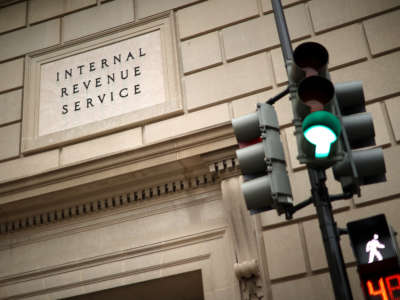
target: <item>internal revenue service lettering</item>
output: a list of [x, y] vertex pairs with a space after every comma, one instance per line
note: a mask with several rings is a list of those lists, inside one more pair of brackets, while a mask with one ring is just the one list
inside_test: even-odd
[[165, 58], [162, 46], [160, 30], [156, 30], [106, 44], [90, 42], [88, 47], [76, 46], [78, 50], [60, 49], [60, 56], [40, 65], [40, 89], [39, 93], [40, 101], [38, 135], [41, 136], [63, 131], [74, 128], [81, 133], [87, 129], [78, 129], [78, 127], [101, 121], [104, 121], [103, 125], [89, 125], [93, 128], [99, 128], [112, 127], [127, 121], [127, 114], [135, 115], [129, 122], [135, 122], [150, 117], [156, 112], [161, 112], [160, 107], [165, 104], [167, 98]]
[[[61, 114], [65, 115], [71, 112], [76, 112], [82, 109], [88, 109], [102, 104], [106, 101], [112, 102], [118, 99], [126, 98], [130, 95], [137, 95], [141, 93], [139, 81], [131, 86], [127, 86], [114, 91], [102, 92], [90, 97], [82, 99], [75, 99], [83, 94], [96, 89], [101, 91], [101, 87], [105, 85], [113, 85], [116, 81], [123, 81], [129, 79], [130, 76], [139, 79], [141, 72], [140, 65], [127, 65], [128, 62], [133, 61], [146, 55], [145, 51], [141, 47], [136, 51], [130, 51], [126, 54], [119, 54], [115, 55], [111, 58], [101, 58], [98, 62], [94, 61], [87, 64], [82, 64], [56, 73], [56, 81], [70, 83], [70, 86], [64, 86], [60, 88], [60, 98], [73, 96], [74, 100], [70, 103], [62, 104]], [[119, 71], [108, 72], [94, 78], [82, 80], [82, 75], [99, 70], [110, 69], [110, 65], [119, 65], [122, 67]]]

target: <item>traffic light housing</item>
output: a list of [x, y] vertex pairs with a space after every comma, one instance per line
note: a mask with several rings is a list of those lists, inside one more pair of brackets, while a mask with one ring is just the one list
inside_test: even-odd
[[295, 48], [293, 55], [293, 61], [288, 62], [289, 85], [294, 117], [295, 132], [299, 154], [298, 158], [301, 163], [305, 163], [309, 167], [325, 169], [333, 166], [334, 178], [341, 183], [344, 192], [360, 195], [360, 185], [380, 182], [386, 180], [386, 172], [382, 148], [358, 150], [361, 148], [375, 145], [375, 135], [372, 117], [365, 109], [365, 100], [361, 81], [356, 81], [333, 85], [327, 68], [329, 57], [327, 50], [320, 44], [313, 42], [306, 42]]
[[343, 147], [345, 151], [344, 159], [340, 161], [333, 166], [333, 173], [336, 180], [340, 181], [344, 191], [354, 193], [360, 195], [360, 185], [371, 184], [386, 181], [386, 170], [382, 148], [366, 149], [359, 150], [361, 148], [375, 145], [375, 134], [372, 117], [370, 113], [366, 112], [365, 105], [365, 100], [362, 85], [359, 81], [345, 83], [337, 84], [335, 86], [338, 107], [337, 112], [340, 116], [342, 120], [342, 125], [344, 133], [342, 139]]
[[295, 132], [298, 149], [298, 158], [300, 162], [316, 168], [326, 168], [341, 160], [344, 155], [339, 140], [342, 128], [340, 120], [335, 113], [335, 88], [330, 79], [327, 70], [329, 55], [326, 49], [320, 44], [313, 42], [309, 42], [298, 45], [293, 54], [293, 61], [290, 61], [288, 66], [289, 74], [289, 86], [294, 117]]
[[288, 175], [286, 170], [286, 166], [282, 144], [280, 138], [279, 125], [275, 109], [272, 105], [264, 103], [258, 103], [256, 112], [232, 120], [232, 125], [237, 139], [241, 148], [236, 151], [241, 171], [244, 176], [244, 181], [242, 184], [242, 190], [248, 210], [252, 213], [257, 213], [272, 209], [276, 209], [279, 214], [283, 213], [287, 207], [293, 205], [292, 195]]

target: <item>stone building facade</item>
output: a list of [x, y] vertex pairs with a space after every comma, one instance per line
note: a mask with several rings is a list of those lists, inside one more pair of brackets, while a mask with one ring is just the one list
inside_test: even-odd
[[[240, 191], [240, 172], [235, 155], [237, 144], [231, 125], [231, 119], [254, 111], [257, 102], [264, 101], [286, 88], [287, 80], [270, 0], [34, 0], [18, 1], [2, 0], [0, 8], [0, 299], [166, 299], [334, 299], [318, 224], [313, 206], [302, 210], [289, 222], [272, 210], [250, 217]], [[388, 182], [362, 187], [362, 196], [334, 203], [335, 217], [340, 227], [354, 219], [384, 213], [395, 229], [400, 230], [399, 208], [400, 136], [400, 0], [283, 0], [293, 45], [306, 41], [319, 41], [330, 51], [330, 73], [334, 82], [363, 81], [368, 110], [374, 117], [377, 144], [384, 148]], [[276, 104], [295, 203], [308, 199], [310, 192], [305, 167], [297, 162], [290, 101], [286, 97]], [[341, 243], [355, 300], [363, 298], [348, 237], [344, 236]], [[330, 193], [340, 193], [340, 186], [328, 171]], [[239, 275], [247, 272], [253, 275], [249, 280]]]

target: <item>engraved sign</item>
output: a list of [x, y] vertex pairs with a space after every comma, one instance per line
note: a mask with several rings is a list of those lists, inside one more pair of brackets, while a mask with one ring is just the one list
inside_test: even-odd
[[100, 32], [58, 45], [27, 54], [25, 61], [25, 70], [21, 148], [23, 153], [33, 153], [37, 151], [63, 147], [67, 145], [129, 129], [142, 126], [183, 112], [183, 108], [174, 23], [169, 12], [150, 20], [142, 21]]
[[160, 30], [156, 30], [108, 45], [104, 46], [41, 65], [40, 76], [40, 95], [38, 137], [57, 132], [136, 111], [162, 103], [166, 101]]

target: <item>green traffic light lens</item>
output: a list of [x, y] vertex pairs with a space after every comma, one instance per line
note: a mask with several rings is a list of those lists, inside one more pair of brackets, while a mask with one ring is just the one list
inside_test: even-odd
[[305, 138], [311, 143], [315, 145], [315, 158], [324, 158], [329, 156], [332, 142], [333, 144], [337, 139], [336, 134], [329, 128], [323, 125], [316, 125], [308, 128], [304, 133]]
[[328, 157], [331, 151], [331, 147], [334, 142], [337, 141], [341, 131], [341, 126], [340, 122], [338, 118], [332, 114], [326, 111], [317, 111], [308, 115], [304, 120], [302, 124], [303, 133], [306, 140], [315, 146], [315, 158], [324, 158]]

